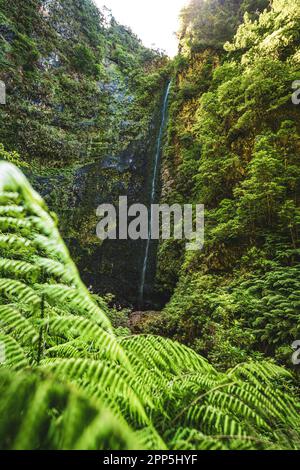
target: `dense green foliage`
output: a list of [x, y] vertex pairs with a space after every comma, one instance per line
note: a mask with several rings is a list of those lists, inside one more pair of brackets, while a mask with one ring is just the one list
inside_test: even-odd
[[0, 448], [5, 449], [212, 449], [295, 449], [300, 447], [300, 401], [293, 397], [293, 380], [290, 373], [270, 362], [249, 362], [224, 373], [218, 373], [206, 360], [184, 346], [159, 337], [144, 336], [116, 337], [113, 333], [103, 305], [99, 308], [81, 282], [57, 229], [42, 199], [34, 192], [21, 173], [12, 164], [0, 163], [0, 272], [0, 339], [1, 351], [0, 382], [1, 397]]
[[[299, 237], [300, 209], [300, 146], [299, 107], [292, 104], [292, 84], [300, 75], [299, 47], [300, 35], [300, 2], [273, 0], [271, 9], [265, 11], [256, 19], [247, 14], [232, 41], [225, 44], [225, 51], [221, 52], [204, 37], [206, 48], [201, 52], [189, 48], [176, 60], [177, 78], [174, 84], [164, 168], [165, 187], [163, 196], [166, 201], [204, 203], [206, 207], [206, 241], [204, 251], [193, 254], [184, 252], [169, 242], [161, 246], [159, 260], [158, 285], [172, 293], [179, 278], [175, 292], [159, 320], [151, 323], [150, 331], [160, 332], [184, 342], [226, 369], [250, 356], [257, 357], [271, 356], [291, 366], [291, 344], [300, 337], [299, 309], [300, 301], [299, 283], [300, 279]], [[198, 33], [196, 13], [188, 31], [196, 37]], [[194, 8], [202, 14], [203, 2], [194, 2]], [[206, 6], [220, 4], [225, 2], [205, 2]], [[182, 39], [184, 45], [189, 35]]]
[[[180, 53], [171, 64], [159, 51], [147, 50], [130, 30], [118, 24], [106, 9], [99, 11], [91, 0], [0, 0], [0, 79], [7, 84], [7, 105], [0, 107], [0, 449], [300, 449], [300, 403], [297, 370], [291, 370], [292, 342], [300, 339], [300, 165], [300, 133], [299, 108], [292, 103], [293, 82], [300, 79], [300, 0], [192, 0], [181, 14]], [[156, 278], [157, 290], [170, 300], [162, 312], [148, 313], [138, 326], [139, 335], [130, 334], [129, 309], [123, 309], [112, 294], [103, 298], [86, 288], [58, 231], [57, 210], [63, 234], [76, 257], [83, 277], [100, 293], [109, 293], [107, 286], [123, 285], [123, 291], [136, 293], [141, 247], [121, 244], [101, 246], [95, 236], [97, 204], [117, 201], [119, 195], [128, 194], [131, 202], [146, 201], [159, 125], [160, 105], [171, 68], [173, 72], [168, 127], [162, 161], [162, 203], [206, 204], [205, 248], [200, 252], [185, 252], [182, 242], [170, 240], [160, 243]], [[17, 167], [21, 168], [46, 198], [47, 205]]]
[[[141, 133], [151, 118], [151, 108], [147, 102], [148, 93], [160, 83], [160, 76], [155, 72], [163, 59], [157, 52], [146, 49], [132, 32], [117, 23], [109, 12], [98, 10], [91, 0], [33, 0], [9, 2], [0, 0], [0, 77], [7, 85], [7, 106], [0, 109], [1, 128], [0, 141], [10, 150], [18, 150], [24, 159], [41, 163], [43, 167], [66, 166], [79, 161], [92, 161], [95, 156], [99, 158], [123, 149]], [[126, 122], [123, 112], [129, 113]]]
[[[133, 202], [144, 201], [157, 129], [156, 118], [167, 78], [165, 68], [168, 60], [161, 52], [145, 48], [137, 37], [127, 28], [117, 23], [111, 13], [105, 9], [98, 10], [92, 0], [17, 0], [13, 2], [0, 0], [0, 80], [5, 81], [7, 92], [7, 104], [0, 107], [0, 142], [7, 151], [19, 153], [29, 166], [26, 173], [33, 185], [43, 196], [50, 208], [58, 214], [64, 239], [68, 245], [86, 283], [102, 294], [113, 293], [124, 298], [124, 291], [134, 297], [139, 277], [139, 258], [132, 256], [132, 249], [126, 243], [118, 247], [106, 245], [103, 251], [95, 234], [97, 221], [95, 210], [100, 203], [117, 202], [120, 195], [127, 195]], [[122, 282], [125, 273], [129, 283]], [[135, 245], [134, 253], [140, 250]]]
[[181, 29], [180, 33], [181, 41], [181, 52], [185, 51], [198, 52], [209, 47], [216, 49], [222, 50], [225, 42], [233, 37], [236, 32], [237, 26], [243, 21], [243, 16], [246, 12], [254, 18], [262, 11], [269, 6], [270, 1], [266, 0], [191, 0], [181, 13]]

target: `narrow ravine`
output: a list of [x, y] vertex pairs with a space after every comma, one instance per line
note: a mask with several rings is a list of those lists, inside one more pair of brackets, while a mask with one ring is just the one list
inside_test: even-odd
[[151, 234], [152, 216], [151, 205], [155, 203], [156, 193], [157, 189], [158, 177], [160, 165], [160, 159], [162, 151], [162, 144], [167, 117], [168, 102], [171, 86], [171, 82], [169, 82], [166, 91], [163, 104], [161, 118], [161, 123], [157, 143], [152, 178], [150, 198], [150, 203], [148, 233], [148, 238], [146, 244], [143, 262], [141, 278], [140, 286], [139, 299], [139, 304], [142, 309], [144, 302], [144, 298], [145, 284], [148, 270], [149, 262], [149, 258], [151, 239]]

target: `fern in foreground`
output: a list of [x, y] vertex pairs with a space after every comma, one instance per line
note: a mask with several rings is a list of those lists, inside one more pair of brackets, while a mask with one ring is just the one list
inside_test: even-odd
[[15, 167], [6, 163], [0, 163], [0, 350], [5, 353], [0, 370], [0, 449], [267, 449], [300, 449], [300, 402], [290, 373], [270, 362], [243, 364], [224, 374], [217, 371], [204, 359], [188, 348], [163, 338], [150, 336], [115, 337], [105, 312], [98, 307], [83, 284], [44, 202]]

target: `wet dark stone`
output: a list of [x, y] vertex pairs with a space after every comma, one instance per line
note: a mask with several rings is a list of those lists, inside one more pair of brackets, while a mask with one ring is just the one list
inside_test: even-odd
[[0, 24], [0, 36], [2, 36], [8, 43], [12, 43], [16, 36], [16, 34], [10, 26], [5, 24]]
[[[122, 152], [97, 159], [92, 163], [84, 164], [85, 154], [80, 167], [52, 170], [46, 175], [32, 174], [28, 175], [36, 190], [40, 192], [45, 199], [50, 209], [58, 214], [61, 232], [79, 269], [82, 278], [86, 285], [91, 286], [93, 291], [100, 294], [112, 293], [124, 305], [138, 305], [145, 241], [119, 240], [106, 240], [103, 244], [96, 236], [97, 219], [96, 212], [98, 205], [110, 203], [116, 206], [120, 196], [128, 196], [128, 204], [141, 203], [147, 204], [151, 186], [151, 178], [159, 124], [159, 120], [151, 126], [148, 134], [139, 141], [133, 142]], [[151, 281], [155, 272], [155, 247], [151, 246], [151, 255], [154, 261], [150, 263], [150, 268], [148, 283], [146, 287], [146, 304], [148, 309], [160, 308], [160, 301], [150, 302], [154, 299]]]

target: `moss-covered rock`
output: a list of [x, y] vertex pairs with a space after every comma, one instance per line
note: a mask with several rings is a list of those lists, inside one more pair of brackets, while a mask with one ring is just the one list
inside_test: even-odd
[[27, 173], [36, 188], [45, 198], [50, 208], [58, 214], [62, 232], [87, 282], [98, 292], [113, 292], [134, 299], [140, 270], [140, 248], [126, 243], [116, 245], [109, 242], [103, 248], [96, 236], [96, 209], [100, 203], [116, 203], [120, 195], [127, 195], [132, 203], [145, 200], [157, 132], [159, 110], [166, 79], [167, 59], [157, 52], [145, 48], [130, 30], [118, 24], [107, 10], [98, 10], [91, 0], [38, 0], [7, 2], [0, 0], [0, 79], [5, 82], [7, 90], [7, 106], [0, 106], [0, 140], [8, 151], [18, 151], [29, 168]]

